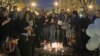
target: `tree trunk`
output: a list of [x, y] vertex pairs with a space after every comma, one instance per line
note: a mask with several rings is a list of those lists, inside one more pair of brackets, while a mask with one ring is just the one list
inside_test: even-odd
[[81, 4], [84, 11], [87, 12], [88, 10], [88, 5], [92, 3], [91, 2], [94, 0], [86, 0], [88, 1], [83, 0], [79, 0], [80, 4]]

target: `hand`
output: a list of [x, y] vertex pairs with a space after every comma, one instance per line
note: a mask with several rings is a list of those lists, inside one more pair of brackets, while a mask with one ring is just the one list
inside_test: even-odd
[[27, 30], [32, 30], [32, 27], [30, 26], [28, 26], [23, 29]]
[[8, 19], [2, 22], [2, 26], [3, 26], [11, 21], [11, 18], [6, 18]]
[[14, 39], [13, 38], [12, 43], [16, 45], [17, 43], [18, 45], [18, 40], [20, 39]]

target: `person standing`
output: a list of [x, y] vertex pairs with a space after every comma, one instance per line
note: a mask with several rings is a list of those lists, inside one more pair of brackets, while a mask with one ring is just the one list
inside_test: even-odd
[[79, 15], [77, 11], [73, 11], [72, 13], [71, 26], [73, 30], [74, 28], [76, 39], [75, 37], [76, 41], [75, 39], [76, 43], [74, 46], [75, 51], [79, 53], [80, 53], [81, 49], [80, 48], [81, 43], [80, 30], [80, 19]]
[[88, 35], [87, 37], [86, 30], [87, 28], [90, 23], [90, 19], [88, 17], [88, 13], [84, 12], [83, 13], [82, 12], [83, 16], [80, 20], [80, 35], [81, 37], [80, 42], [81, 40], [80, 44], [81, 42], [80, 46], [82, 51], [81, 52], [82, 56], [86, 55], [87, 53], [88, 55], [88, 50], [86, 48], [86, 44], [88, 41], [90, 37]]
[[64, 43], [65, 35], [66, 35], [65, 32], [65, 28], [64, 30], [62, 26], [66, 24], [63, 23], [67, 22], [65, 21], [66, 17], [65, 19], [65, 13], [64, 9], [61, 9], [59, 16], [59, 17], [58, 21], [59, 19], [62, 23], [60, 26], [59, 24], [59, 29], [60, 41]]
[[5, 55], [5, 47], [4, 49], [5, 46], [6, 40], [9, 34], [9, 27], [11, 20], [8, 16], [8, 10], [6, 8], [2, 7], [1, 9], [0, 7], [0, 52], [4, 53]]
[[[8, 47], [7, 47], [8, 49], [9, 45], [11, 45], [13, 46], [12, 50], [13, 48], [15, 49], [11, 52], [6, 53], [10, 56], [12, 55], [13, 56], [13, 55], [18, 56], [20, 56], [20, 51], [18, 47], [18, 43], [17, 43], [20, 37], [19, 38], [18, 29], [19, 24], [18, 11], [18, 7], [17, 6], [13, 6], [13, 12], [12, 10], [9, 14], [10, 19], [11, 17], [11, 21], [9, 31], [9, 37], [10, 37], [7, 44], [8, 44], [9, 44]], [[11, 40], [10, 44], [9, 43], [9, 40]], [[11, 44], [12, 42], [14, 45]], [[10, 51], [11, 50], [9, 50], [9, 51]], [[8, 50], [7, 50], [7, 51], [8, 51]]]
[[33, 29], [33, 21], [31, 17], [32, 17], [31, 14], [31, 12], [30, 11], [26, 11], [23, 18], [19, 21], [19, 26], [18, 31], [20, 32], [18, 32], [20, 36], [19, 42], [17, 43], [19, 43], [18, 46], [20, 50], [21, 56], [32, 56], [32, 52], [33, 42], [33, 38], [32, 34], [33, 30], [32, 27]]
[[57, 40], [56, 37], [56, 28], [57, 22], [56, 24], [57, 18], [55, 16], [56, 13], [52, 13], [52, 15], [50, 16], [52, 16], [50, 20], [50, 37], [49, 38], [50, 42], [55, 42]]
[[40, 13], [37, 17], [35, 21], [35, 28], [34, 33], [35, 31], [35, 36], [34, 40], [35, 44], [34, 44], [36, 48], [39, 48], [40, 46], [40, 41], [43, 41], [43, 29], [45, 21], [45, 16], [43, 12], [40, 12]]
[[13, 11], [10, 12], [9, 16], [11, 17], [12, 21], [14, 21], [18, 19], [18, 6], [13, 6]]
[[44, 37], [44, 40], [49, 41], [50, 29], [49, 30], [50, 24], [50, 22], [48, 21], [50, 21], [47, 15], [45, 15], [45, 21], [43, 31], [44, 35], [43, 33]]

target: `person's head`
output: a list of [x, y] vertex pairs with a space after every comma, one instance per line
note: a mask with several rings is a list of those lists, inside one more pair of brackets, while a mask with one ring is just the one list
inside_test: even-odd
[[18, 6], [13, 6], [13, 11], [17, 11], [18, 10]]
[[1, 7], [3, 8], [0, 8], [0, 15], [6, 17], [8, 16], [8, 11], [5, 7]]
[[78, 12], [76, 10], [72, 12], [73, 16], [78, 16]]
[[31, 12], [30, 17], [31, 19], [35, 19], [36, 17], [36, 16], [35, 12]]
[[88, 13], [86, 12], [84, 12], [82, 13], [83, 17], [87, 17], [88, 15]]
[[98, 10], [96, 16], [100, 18], [100, 10]]
[[24, 15], [23, 19], [28, 20], [30, 20], [30, 15], [31, 15], [30, 11], [26, 11]]

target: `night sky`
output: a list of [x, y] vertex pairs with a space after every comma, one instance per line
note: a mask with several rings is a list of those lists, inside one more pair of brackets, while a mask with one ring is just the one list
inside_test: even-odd
[[38, 6], [41, 8], [52, 8], [53, 6], [53, 1], [55, 0], [37, 0]]
[[[37, 0], [37, 6], [40, 8], [53, 8], [53, 4], [54, 2], [53, 1], [55, 0]], [[22, 0], [23, 2], [28, 3], [29, 3], [29, 0]]]

